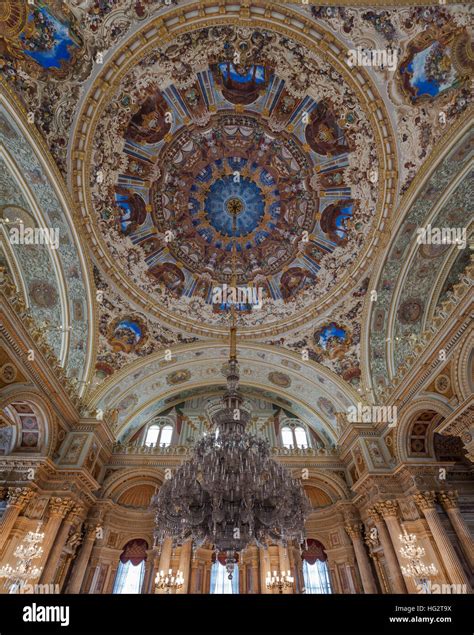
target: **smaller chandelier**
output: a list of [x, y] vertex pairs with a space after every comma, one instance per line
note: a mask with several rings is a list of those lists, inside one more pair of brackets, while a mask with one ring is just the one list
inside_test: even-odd
[[33, 565], [32, 561], [41, 557], [43, 553], [43, 549], [40, 545], [44, 538], [44, 532], [40, 532], [41, 522], [35, 531], [29, 531], [25, 537], [24, 541], [15, 548], [13, 555], [17, 558], [17, 562], [15, 566], [7, 564], [0, 568], [0, 578], [6, 578], [10, 583], [10, 593], [15, 593], [30, 580], [34, 580], [40, 576], [42, 568]]
[[292, 588], [294, 583], [294, 577], [291, 576], [290, 570], [288, 570], [287, 574], [281, 571], [279, 576], [275, 570], [273, 573], [272, 577], [269, 571], [267, 574], [266, 581], [266, 586], [268, 590], [278, 589], [279, 593], [283, 593], [283, 589]]
[[425, 549], [417, 545], [416, 546], [417, 538], [415, 534], [409, 534], [404, 527], [404, 533], [399, 535], [399, 538], [402, 543], [402, 546], [399, 551], [402, 557], [410, 561], [406, 566], [401, 565], [401, 568], [403, 575], [410, 578], [425, 579], [435, 575], [439, 572], [433, 563], [426, 565], [421, 559], [425, 554]]
[[166, 589], [166, 593], [170, 593], [174, 590], [178, 590], [183, 587], [184, 582], [184, 578], [183, 573], [178, 570], [176, 576], [173, 575], [172, 569], [169, 569], [168, 574], [165, 575], [163, 570], [158, 572], [155, 579], [155, 584], [157, 589]]

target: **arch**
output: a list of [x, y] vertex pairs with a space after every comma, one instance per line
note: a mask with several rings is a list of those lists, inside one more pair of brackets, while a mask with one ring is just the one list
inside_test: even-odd
[[77, 379], [80, 395], [84, 392], [95, 352], [94, 328], [96, 320], [92, 291], [93, 287], [91, 266], [71, 214], [72, 204], [61, 175], [40, 135], [34, 126], [27, 123], [27, 113], [7, 86], [1, 85], [0, 90], [0, 119], [3, 125], [0, 131], [0, 165], [9, 184], [7, 196], [0, 200], [0, 216], [22, 220], [7, 231], [17, 230], [21, 227], [42, 230], [42, 244], [49, 248], [37, 251], [37, 256], [46, 268], [42, 274], [33, 259], [26, 261], [27, 255], [7, 240], [6, 258], [20, 292], [24, 297], [33, 317], [40, 323], [48, 321], [50, 325], [47, 335], [49, 342], [69, 376]]
[[[397, 454], [401, 462], [408, 462], [423, 459], [434, 459], [434, 446], [433, 437], [435, 429], [443, 419], [449, 416], [453, 409], [446, 404], [442, 398], [430, 397], [422, 396], [424, 397], [411, 403], [403, 412], [399, 419], [399, 423], [395, 441]], [[427, 423], [424, 435], [418, 435], [426, 440], [424, 445], [426, 452], [417, 456], [410, 452], [410, 441], [413, 429], [416, 423], [417, 417], [420, 417], [420, 423]], [[423, 413], [433, 412], [433, 416], [425, 421], [421, 418]]]
[[164, 471], [158, 468], [135, 467], [116, 471], [104, 481], [101, 491], [101, 497], [104, 499], [109, 498], [117, 502], [120, 497], [133, 487], [148, 486], [153, 486], [155, 490], [159, 488], [164, 480]]
[[15, 423], [8, 453], [34, 453], [43, 456], [51, 456], [55, 447], [58, 433], [58, 427], [56, 417], [48, 402], [35, 392], [19, 390], [17, 385], [14, 390], [10, 389], [0, 402], [0, 409], [5, 410], [10, 421]]
[[454, 380], [455, 391], [460, 402], [470, 398], [474, 392], [474, 324], [464, 338], [461, 344], [459, 345], [454, 357], [452, 376]]
[[[433, 192], [438, 195], [433, 200], [438, 200], [464, 170], [469, 158], [469, 151], [462, 155], [462, 150], [468, 148], [472, 124], [469, 113], [465, 113], [450, 131], [450, 135], [443, 137], [435, 147], [401, 199], [391, 230], [393, 248], [380, 251], [368, 288], [375, 290], [377, 294], [376, 302], [372, 298], [372, 294], [367, 294], [363, 308], [361, 338], [361, 364], [363, 371], [363, 382], [376, 401], [393, 374], [393, 340], [395, 336], [392, 330], [397, 321], [398, 304], [394, 303], [393, 298], [400, 284], [399, 277], [407, 258], [403, 256], [406, 249], [411, 250], [414, 244], [413, 240], [419, 223], [416, 219], [426, 201], [423, 193], [432, 189], [429, 193], [429, 200], [433, 198]], [[391, 267], [390, 273], [384, 274], [387, 266]], [[436, 169], [443, 163], [443, 171]], [[428, 212], [432, 212], [435, 202]], [[386, 280], [394, 282], [387, 285]], [[443, 177], [438, 179], [442, 171]]]
[[[190, 391], [198, 388], [224, 386], [225, 380], [220, 371], [228, 356], [228, 348], [220, 342], [208, 342], [178, 347], [174, 350], [174, 357], [170, 364], [165, 363], [160, 352], [137, 361], [111, 376], [91, 396], [87, 407], [93, 412], [98, 408], [116, 411], [118, 421], [115, 430], [116, 437], [122, 439], [141, 427], [151, 416], [169, 406], [174, 397], [186, 398]], [[346, 411], [350, 405], [355, 405], [361, 398], [357, 391], [324, 366], [311, 361], [304, 361], [295, 353], [260, 344], [239, 345], [239, 361], [241, 373], [241, 387], [260, 390], [264, 399], [269, 391], [294, 408], [293, 412], [331, 443], [336, 441], [336, 412]], [[285, 370], [285, 385], [279, 380], [275, 383], [273, 372], [276, 366]], [[331, 402], [333, 413], [322, 412], [317, 400], [322, 396], [326, 402]], [[140, 384], [140, 392], [133, 387]]]

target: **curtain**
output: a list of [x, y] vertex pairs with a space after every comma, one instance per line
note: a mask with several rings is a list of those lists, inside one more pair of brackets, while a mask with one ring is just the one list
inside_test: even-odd
[[332, 593], [327, 565], [326, 561], [316, 560], [313, 564], [309, 564], [305, 559], [303, 562], [303, 571], [305, 587], [305, 592], [308, 594], [328, 594]]
[[120, 562], [114, 584], [113, 594], [138, 594], [141, 592], [145, 568], [145, 562], [143, 559], [138, 565], [133, 565], [129, 559], [126, 563]]
[[211, 570], [210, 593], [213, 594], [239, 594], [239, 575], [238, 566], [235, 564], [232, 581], [228, 579], [228, 575], [225, 566], [218, 561], [213, 563]]

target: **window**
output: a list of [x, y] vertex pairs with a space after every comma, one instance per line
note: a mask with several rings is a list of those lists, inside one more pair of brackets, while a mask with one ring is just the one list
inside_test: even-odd
[[120, 562], [115, 581], [113, 592], [113, 594], [139, 594], [141, 591], [145, 567], [145, 560], [134, 566], [130, 560], [125, 563]]
[[301, 427], [297, 427], [294, 429], [294, 433], [296, 441], [296, 446], [300, 448], [307, 448], [308, 446], [306, 434], [305, 429]]
[[151, 446], [170, 447], [173, 433], [173, 428], [169, 423], [163, 426], [156, 424], [149, 426], [146, 436], [145, 441], [145, 446]]
[[145, 441], [145, 445], [148, 446], [152, 446], [156, 445], [159, 436], [160, 430], [160, 426], [155, 425], [157, 426], [152, 426], [148, 429]]
[[171, 441], [172, 437], [173, 429], [171, 425], [165, 425], [165, 426], [161, 428], [161, 435], [159, 441], [160, 446], [165, 447], [167, 447], [171, 445]]
[[293, 435], [292, 430], [288, 427], [283, 427], [281, 431], [283, 445], [285, 448], [289, 448], [294, 447], [293, 444]]
[[303, 560], [303, 570], [305, 589], [306, 594], [328, 594], [332, 593], [330, 582], [328, 569], [326, 561], [316, 560], [313, 564], [309, 564], [307, 560]]
[[225, 566], [218, 561], [215, 561], [212, 566], [211, 572], [210, 593], [213, 594], [239, 594], [239, 586], [238, 565], [235, 565], [232, 580], [228, 580], [228, 574]]
[[305, 429], [301, 426], [289, 427], [291, 426], [286, 426], [282, 428], [281, 433], [283, 447], [288, 448], [307, 448], [308, 446], [307, 438]]

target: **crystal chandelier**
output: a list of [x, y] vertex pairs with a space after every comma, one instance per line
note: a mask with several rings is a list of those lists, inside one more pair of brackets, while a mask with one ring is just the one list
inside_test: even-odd
[[294, 577], [291, 576], [290, 570], [288, 570], [287, 574], [281, 571], [279, 576], [275, 570], [272, 577], [270, 572], [267, 572], [266, 582], [266, 586], [268, 590], [278, 589], [279, 593], [283, 593], [283, 590], [287, 588], [292, 588], [294, 583]]
[[[228, 383], [221, 409], [212, 415], [214, 431], [195, 443], [191, 457], [176, 472], [172, 478], [165, 481], [152, 503], [156, 511], [155, 524], [155, 538], [160, 543], [169, 535], [178, 545], [192, 538], [195, 547], [208, 543], [214, 546], [217, 558], [220, 552], [224, 552], [228, 578], [232, 579], [235, 564], [239, 553], [252, 543], [266, 548], [268, 541], [286, 546], [289, 540], [296, 539], [302, 542], [304, 538], [304, 521], [311, 507], [299, 480], [292, 478], [288, 470], [272, 459], [268, 442], [246, 431], [251, 413], [243, 406], [239, 386], [239, 370], [237, 360], [237, 335], [235, 305], [231, 305], [230, 358], [223, 371]], [[232, 260], [232, 286], [236, 287], [236, 247], [234, 242]], [[233, 214], [233, 235], [235, 236], [237, 214]]]
[[178, 569], [176, 576], [173, 575], [172, 569], [169, 569], [168, 574], [164, 575], [164, 571], [159, 571], [156, 576], [155, 580], [155, 584], [156, 588], [161, 589], [166, 589], [167, 593], [171, 593], [172, 589], [178, 590], [183, 586], [184, 582], [184, 577], [182, 573]]
[[408, 534], [404, 526], [404, 533], [399, 535], [399, 538], [402, 543], [402, 546], [399, 551], [402, 557], [410, 561], [406, 566], [401, 565], [401, 569], [404, 576], [412, 578], [425, 579], [435, 575], [439, 572], [433, 563], [427, 565], [420, 560], [425, 554], [425, 548], [416, 545], [417, 539], [416, 534]]
[[29, 531], [25, 537], [24, 541], [15, 548], [13, 554], [18, 560], [16, 566], [12, 567], [9, 563], [0, 568], [0, 578], [6, 578], [10, 583], [10, 593], [15, 593], [30, 580], [38, 578], [42, 569], [36, 566], [33, 566], [32, 561], [41, 557], [43, 553], [43, 549], [40, 545], [44, 538], [44, 532], [40, 532], [41, 522], [35, 532]]

